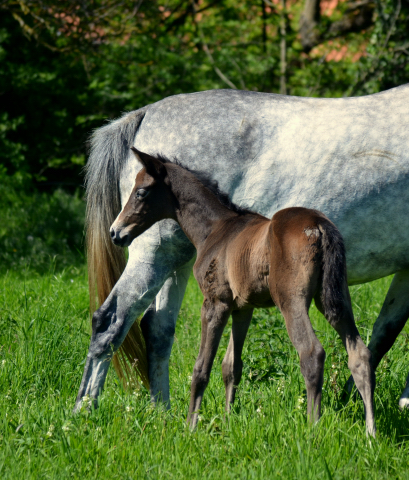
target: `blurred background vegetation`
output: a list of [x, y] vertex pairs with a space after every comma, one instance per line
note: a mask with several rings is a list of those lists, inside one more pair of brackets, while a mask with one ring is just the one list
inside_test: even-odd
[[87, 155], [87, 139], [91, 131], [125, 111], [136, 109], [170, 95], [217, 88], [235, 88], [295, 95], [333, 97], [370, 94], [409, 82], [409, 2], [405, 0], [152, 0], [91, 0], [74, 2], [70, 0], [0, 0], [0, 268], [15, 268], [28, 263], [40, 271], [45, 258], [58, 256], [57, 265], [83, 262], [82, 250], [84, 201], [82, 171]]

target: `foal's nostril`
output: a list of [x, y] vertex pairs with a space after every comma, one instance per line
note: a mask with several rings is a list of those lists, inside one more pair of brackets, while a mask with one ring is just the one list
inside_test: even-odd
[[112, 229], [111, 228], [110, 233], [112, 240], [115, 236], [115, 232], [114, 229]]

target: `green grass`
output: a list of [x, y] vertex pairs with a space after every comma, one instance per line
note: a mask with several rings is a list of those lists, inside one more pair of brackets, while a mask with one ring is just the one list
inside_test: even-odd
[[[335, 333], [315, 309], [311, 309], [312, 322], [327, 353], [323, 401], [323, 416], [318, 425], [311, 427], [306, 422], [305, 389], [296, 354], [287, 337], [281, 315], [275, 310], [257, 311], [249, 333], [243, 357], [245, 366], [234, 411], [227, 419], [223, 418], [224, 392], [221, 375], [221, 361], [228, 341], [229, 329], [225, 332], [204, 400], [198, 429], [192, 434], [186, 427], [191, 372], [198, 349], [200, 333], [199, 317], [201, 297], [195, 282], [191, 279], [178, 322], [170, 368], [172, 405], [170, 412], [151, 408], [147, 391], [124, 392], [111, 369], [98, 410], [73, 415], [72, 410], [79, 386], [89, 340], [88, 301], [84, 267], [68, 267], [56, 274], [53, 269], [40, 275], [31, 269], [19, 274], [10, 272], [0, 277], [0, 479], [54, 478], [121, 478], [221, 478], [374, 479], [409, 478], [409, 412], [400, 412], [397, 403], [409, 368], [408, 329], [403, 332], [378, 370], [376, 397], [377, 439], [366, 439], [362, 402], [350, 400], [345, 406], [339, 399], [339, 389], [349, 375], [345, 353]], [[363, 340], [368, 341], [374, 319], [379, 311], [390, 279], [384, 279], [377, 282], [352, 288], [353, 307]]]

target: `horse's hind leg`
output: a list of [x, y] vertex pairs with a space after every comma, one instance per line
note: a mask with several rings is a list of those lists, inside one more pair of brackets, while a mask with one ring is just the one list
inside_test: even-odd
[[226, 392], [226, 411], [229, 412], [235, 398], [236, 388], [241, 380], [243, 364], [241, 357], [243, 346], [251, 320], [253, 312], [253, 310], [240, 310], [232, 312], [232, 330], [228, 347], [222, 363], [222, 371]]
[[409, 374], [408, 374], [405, 387], [403, 391], [399, 401], [399, 405], [401, 409], [408, 408], [409, 408]]
[[316, 422], [320, 417], [325, 356], [325, 352], [314, 332], [308, 314], [308, 309], [311, 301], [305, 297], [293, 298], [281, 303], [280, 309], [285, 319], [287, 331], [291, 340], [299, 355], [300, 361], [301, 371], [305, 381], [307, 392], [307, 411], [309, 419]]
[[[405, 270], [395, 274], [382, 307], [381, 311], [374, 325], [370, 343], [368, 347], [372, 354], [371, 362], [374, 369], [376, 369], [382, 358], [389, 350], [402, 330], [409, 316], [409, 271]], [[409, 407], [409, 389], [407, 386], [402, 395], [399, 403], [402, 408], [406, 404]], [[353, 385], [353, 379], [351, 376], [346, 385], [346, 389], [350, 392]]]
[[375, 384], [375, 377], [374, 370], [371, 363], [371, 354], [369, 350], [365, 345], [360, 336], [354, 321], [348, 288], [345, 283], [343, 292], [344, 300], [344, 305], [342, 310], [335, 319], [333, 315], [329, 316], [323, 307], [320, 298], [316, 297], [316, 306], [325, 316], [331, 325], [339, 334], [348, 353], [348, 366], [355, 380], [356, 386], [362, 397], [365, 408], [366, 426], [367, 432], [373, 436], [375, 435], [374, 405], [373, 399]]
[[[382, 358], [389, 350], [402, 330], [409, 316], [409, 271], [407, 270], [395, 274], [383, 305], [379, 316], [374, 325], [371, 340], [368, 347], [372, 354], [372, 366], [376, 369]], [[409, 374], [406, 385], [399, 401], [400, 408], [409, 407]]]

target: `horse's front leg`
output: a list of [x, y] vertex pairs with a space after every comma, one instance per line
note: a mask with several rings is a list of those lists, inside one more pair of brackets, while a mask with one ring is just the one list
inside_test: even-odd
[[163, 401], [167, 408], [170, 408], [169, 369], [169, 360], [174, 339], [174, 334], [178, 315], [182, 302], [186, 287], [192, 268], [194, 262], [194, 258], [178, 269], [170, 275], [142, 318], [141, 325], [146, 344], [148, 364], [148, 374], [151, 399], [153, 403]]
[[194, 367], [191, 386], [191, 396], [188, 417], [188, 423], [192, 429], [196, 427], [198, 420], [198, 416], [204, 393], [210, 378], [210, 373], [223, 331], [227, 323], [231, 310], [230, 306], [219, 301], [215, 303], [205, 299], [203, 303], [201, 315], [202, 326], [201, 339], [199, 354]]
[[[92, 334], [83, 375], [74, 410], [80, 409], [83, 397], [88, 397], [93, 401], [95, 408], [97, 404], [97, 398], [103, 387], [108, 369], [114, 353], [118, 350], [131, 326], [140, 312], [145, 310], [161, 286], [161, 283], [154, 284], [155, 276], [157, 281], [165, 276], [163, 272], [159, 272], [150, 265], [142, 264], [128, 263], [128, 266], [104, 303], [92, 316]], [[147, 285], [143, 279], [150, 279]]]
[[242, 374], [243, 364], [241, 357], [244, 344], [253, 313], [253, 309], [249, 310], [245, 310], [233, 311], [232, 316], [232, 330], [228, 347], [222, 363], [222, 371], [226, 394], [226, 412], [229, 412], [231, 407], [234, 402], [237, 387], [241, 379]]
[[92, 320], [92, 336], [80, 389], [76, 400], [75, 411], [81, 407], [82, 399], [86, 396], [91, 398], [95, 405], [98, 396], [103, 387], [110, 362], [114, 353], [120, 346], [132, 324], [136, 319], [150, 304], [165, 282], [173, 272], [188, 262], [196, 251], [180, 230], [176, 231], [173, 227], [165, 229], [159, 222], [133, 242], [129, 249], [129, 259], [125, 270], [105, 302], [94, 314]]

